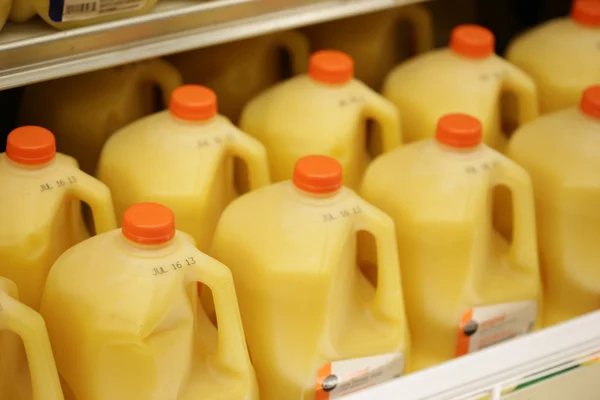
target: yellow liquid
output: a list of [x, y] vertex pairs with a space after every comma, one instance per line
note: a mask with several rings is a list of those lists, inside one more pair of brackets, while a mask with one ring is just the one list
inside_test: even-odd
[[401, 138], [399, 117], [393, 105], [359, 81], [352, 80], [344, 84], [334, 85], [320, 83], [306, 75], [302, 75], [277, 85], [258, 96], [245, 107], [240, 123], [241, 129], [256, 138], [263, 143], [267, 151], [273, 181], [281, 181], [291, 178], [296, 161], [303, 156], [314, 154], [321, 154], [335, 158], [341, 163], [344, 173], [344, 184], [351, 188], [356, 188], [373, 154], [369, 152], [367, 121], [373, 120], [378, 128], [376, 140], [382, 144], [379, 152], [390, 151], [400, 144]]
[[[234, 276], [246, 337], [258, 377], [262, 399], [273, 400], [328, 398], [318, 388], [318, 378], [328, 374], [325, 370], [337, 370], [336, 361], [387, 354], [409, 357], [409, 344], [392, 221], [345, 187], [331, 197], [314, 197], [298, 190], [289, 180], [250, 193], [235, 201], [224, 212], [215, 235], [211, 254], [228, 265]], [[368, 281], [357, 266], [357, 237], [360, 231], [372, 235], [377, 245], [377, 287]]]
[[238, 195], [234, 181], [233, 157], [241, 159], [247, 167], [250, 190], [269, 184], [268, 166], [264, 147], [257, 141], [239, 130], [225, 118], [218, 115], [208, 121], [193, 122], [180, 119], [165, 111], [144, 118], [127, 126], [116, 133], [108, 140], [102, 152], [98, 169], [98, 176], [111, 190], [116, 212], [120, 219], [128, 207], [140, 202], [156, 202], [166, 205], [175, 213], [179, 229], [193, 236], [199, 249], [204, 250], [208, 247], [221, 212]]
[[35, 84], [26, 87], [23, 96], [20, 114], [20, 124], [25, 125], [37, 125], [45, 127], [55, 133], [58, 150], [76, 158], [85, 172], [91, 174], [95, 173], [99, 155], [106, 140], [116, 131], [124, 126], [156, 111], [155, 97], [153, 91], [156, 85], [160, 89], [165, 107], [169, 102], [171, 92], [183, 82], [176, 69], [164, 61], [157, 59]]
[[43, 166], [31, 167], [13, 163], [4, 153], [0, 155], [0, 217], [3, 222], [0, 226], [0, 274], [16, 283], [23, 303], [37, 311], [48, 272], [55, 260], [65, 251], [89, 235], [84, 225], [81, 213], [81, 201], [87, 203], [91, 208], [97, 233], [116, 228], [116, 223], [110, 193], [105, 185], [78, 169], [76, 161], [71, 157], [58, 153], [53, 161]]
[[[431, 16], [426, 8], [421, 6], [409, 6], [337, 20], [305, 28], [314, 50], [323, 50], [336, 49], [350, 55], [355, 62], [355, 77], [374, 89], [379, 90], [387, 73], [401, 61], [416, 53], [420, 53], [431, 50], [433, 46], [433, 30]], [[408, 24], [414, 39], [414, 43], [406, 43], [406, 37], [401, 29], [403, 22]]]
[[550, 21], [531, 30], [515, 39], [507, 51], [507, 59], [512, 63], [522, 69], [535, 80], [539, 95], [540, 113], [546, 113], [578, 105], [583, 90], [589, 86], [600, 83], [600, 52], [597, 47], [600, 42], [600, 27], [590, 27], [582, 25], [569, 18], [563, 18]]
[[[520, 125], [536, 118], [538, 114], [535, 82], [520, 70], [495, 54], [483, 59], [472, 59], [461, 56], [448, 49], [440, 49], [419, 56], [400, 65], [390, 72], [384, 84], [383, 93], [397, 108], [401, 116], [403, 134], [407, 142], [418, 141], [432, 136], [438, 121], [441, 116], [451, 113], [466, 113], [479, 119], [483, 126], [483, 141], [497, 151], [504, 151], [509, 133], [503, 128], [503, 123]], [[506, 94], [504, 106], [502, 100]]]
[[[49, 275], [40, 311], [46, 320], [59, 372], [76, 400], [135, 400], [258, 399], [254, 372], [249, 360], [231, 274], [226, 267], [197, 250], [190, 239], [178, 232], [173, 240], [163, 245], [141, 247], [124, 238], [120, 230], [113, 230], [85, 241], [70, 249], [55, 263]], [[199, 281], [213, 292], [219, 329], [215, 328], [199, 303], [196, 286]]]
[[215, 91], [219, 97], [219, 112], [236, 123], [245, 104], [265, 89], [290, 76], [306, 72], [310, 49], [308, 41], [303, 35], [294, 31], [286, 31], [209, 47], [169, 56], [167, 59], [175, 65], [181, 72], [186, 83], [200, 84], [208, 87]]
[[[538, 300], [541, 292], [536, 246], [533, 195], [529, 177], [523, 169], [505, 157], [484, 145], [470, 151], [462, 152], [447, 148], [432, 139], [405, 146], [376, 160], [366, 172], [360, 193], [365, 199], [391, 216], [395, 223], [399, 255], [412, 343], [413, 371], [427, 368], [499, 340], [491, 334], [480, 331], [481, 339], [478, 343], [463, 336], [459, 328], [466, 315], [480, 314], [482, 307], [520, 302], [533, 314], [532, 319], [537, 319]], [[511, 190], [512, 198], [501, 192], [495, 195], [493, 189], [498, 187]], [[492, 223], [494, 212], [499, 222], [496, 229]], [[504, 327], [512, 334], [519, 329]], [[532, 321], [522, 321], [527, 329]], [[486, 318], [478, 323], [483, 329]]]
[[600, 274], [597, 261], [600, 257], [600, 248], [596, 245], [600, 240], [600, 213], [597, 205], [600, 201], [600, 178], [597, 173], [600, 166], [600, 120], [588, 117], [576, 107], [549, 114], [523, 127], [517, 131], [508, 148], [508, 155], [525, 168], [532, 177], [536, 199], [536, 216], [538, 228], [540, 259], [544, 281], [544, 325], [549, 326], [597, 310], [600, 306]]

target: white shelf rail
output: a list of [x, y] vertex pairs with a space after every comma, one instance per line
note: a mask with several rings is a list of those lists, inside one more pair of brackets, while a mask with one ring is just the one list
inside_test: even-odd
[[[502, 391], [508, 386], [525, 378], [562, 365], [575, 365], [578, 359], [600, 352], [600, 311], [593, 313], [553, 327], [487, 349], [480, 352], [465, 356], [429, 369], [414, 373], [379, 386], [350, 395], [343, 400], [467, 400], [483, 398], [490, 400], [498, 400], [503, 398]], [[586, 398], [593, 399], [600, 398], [600, 376], [592, 381], [593, 387], [585, 388]]]

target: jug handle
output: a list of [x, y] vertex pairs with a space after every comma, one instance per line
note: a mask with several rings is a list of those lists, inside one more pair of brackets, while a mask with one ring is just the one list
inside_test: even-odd
[[290, 54], [292, 65], [292, 73], [296, 75], [307, 72], [308, 66], [308, 61], [310, 54], [310, 45], [308, 39], [302, 34], [296, 31], [285, 31], [277, 34], [275, 42], [277, 47], [284, 48]]
[[232, 273], [227, 267], [218, 261], [202, 253], [203, 257], [198, 259], [196, 263], [192, 265], [188, 272], [187, 278], [198, 284], [206, 285], [211, 290], [218, 324], [217, 335], [217, 350], [214, 356], [217, 364], [230, 371], [249, 373], [251, 367], [235, 290]]
[[177, 69], [166, 61], [158, 58], [139, 63], [139, 66], [143, 79], [153, 84], [157, 84], [161, 91], [164, 107], [168, 107], [172, 91], [183, 84], [183, 78]]
[[401, 128], [400, 115], [396, 107], [388, 101], [377, 94], [368, 89], [365, 95], [366, 101], [363, 110], [364, 117], [373, 119], [378, 123], [381, 128], [381, 136], [382, 152], [385, 153], [394, 149], [400, 145], [402, 140], [402, 132]]
[[100, 181], [80, 170], [74, 170], [72, 176], [67, 179], [74, 179], [74, 182], [69, 182], [67, 189], [70, 195], [88, 204], [91, 208], [96, 233], [101, 233], [116, 229], [117, 224], [110, 191], [106, 185]]
[[[505, 184], [512, 193], [513, 225], [512, 243], [509, 253], [509, 258], [515, 261], [515, 264], [525, 267], [525, 272], [529, 272], [539, 274], [538, 263], [536, 237], [534, 195], [531, 180], [527, 172], [519, 166], [509, 166], [505, 164], [500, 171], [500, 175], [496, 175], [496, 179], [491, 182], [495, 185]], [[531, 183], [528, 185], [522, 183], [523, 181]], [[530, 219], [534, 221], [525, 221]]]
[[433, 24], [431, 14], [425, 7], [418, 5], [414, 5], [401, 8], [398, 17], [399, 19], [408, 21], [412, 25], [415, 35], [415, 53], [418, 54], [431, 50], [433, 47]]
[[0, 328], [13, 332], [20, 337], [24, 345], [30, 371], [32, 389], [34, 400], [63, 400], [62, 390], [44, 320], [38, 313], [16, 300], [16, 285], [14, 290], [6, 291], [0, 290], [0, 314], [2, 321]]
[[515, 67], [509, 65], [503, 78], [501, 87], [502, 91], [513, 93], [516, 97], [518, 105], [517, 125], [521, 126], [526, 123], [538, 118], [539, 112], [538, 96], [535, 82], [527, 75]]
[[249, 185], [249, 189], [252, 190], [269, 185], [270, 179], [268, 160], [265, 148], [258, 140], [232, 127], [230, 139], [227, 141], [229, 150], [233, 156], [237, 156], [247, 163]]
[[374, 298], [372, 302], [373, 311], [377, 314], [390, 319], [397, 319], [402, 315], [397, 310], [404, 310], [403, 298], [398, 254], [396, 236], [394, 223], [391, 218], [382, 212], [369, 205], [361, 204], [363, 211], [357, 215], [357, 231], [364, 230], [371, 233], [374, 236], [376, 244], [377, 268], [377, 285]]

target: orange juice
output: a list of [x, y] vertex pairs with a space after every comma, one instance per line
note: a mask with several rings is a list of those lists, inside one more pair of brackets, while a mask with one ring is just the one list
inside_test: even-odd
[[[217, 229], [211, 252], [218, 259], [228, 265], [234, 276], [247, 341], [258, 376], [262, 399], [270, 400], [293, 399], [334, 399], [359, 389], [391, 379], [403, 373], [410, 348], [404, 310], [393, 224], [390, 218], [363, 200], [348, 188], [342, 187], [342, 168], [336, 160], [325, 156], [307, 156], [297, 162], [292, 180], [274, 184], [245, 195], [234, 202], [225, 210]], [[364, 234], [376, 243], [377, 285], [372, 284], [362, 273], [357, 263], [357, 245], [363, 241]]]
[[507, 57], [509, 61], [529, 74], [536, 82], [539, 93], [540, 112], [546, 113], [565, 108], [577, 106], [582, 92], [587, 86], [594, 84], [600, 84], [600, 52], [598, 48], [600, 41], [600, 2], [596, 0], [574, 0], [570, 18], [563, 18], [555, 19], [545, 23], [518, 37], [510, 46], [507, 52]]
[[17, 286], [6, 278], [0, 277], [0, 399], [7, 400], [63, 400], [62, 391], [44, 321], [40, 315], [19, 301]]
[[453, 30], [449, 48], [439, 49], [416, 57], [396, 67], [387, 77], [383, 89], [384, 96], [394, 103], [402, 117], [403, 133], [407, 141], [411, 142], [431, 137], [434, 132], [438, 118], [448, 113], [466, 113], [477, 117], [483, 125], [483, 141], [495, 150], [504, 151], [507, 142], [510, 127], [504, 127], [502, 123], [520, 125], [536, 118], [538, 114], [537, 95], [534, 81], [521, 70], [494, 54], [494, 36], [488, 29], [474, 25], [460, 25]]
[[165, 107], [168, 104], [172, 91], [183, 83], [181, 77], [175, 68], [163, 60], [155, 59], [34, 84], [26, 87], [23, 94], [19, 119], [22, 124], [31, 124], [43, 126], [55, 133], [59, 150], [77, 159], [83, 171], [94, 175], [102, 147], [107, 139], [119, 129], [157, 110], [156, 99], [153, 93], [154, 88], [159, 87]]
[[256, 140], [238, 129], [226, 118], [217, 113], [217, 99], [215, 93], [209, 89], [198, 85], [184, 85], [173, 92], [168, 110], [141, 119], [119, 130], [106, 143], [99, 160], [98, 177], [111, 189], [117, 215], [121, 215], [131, 205], [145, 201], [159, 202], [171, 208], [178, 218], [180, 229], [193, 236], [199, 249], [203, 250], [207, 248], [222, 210], [237, 196], [239, 191], [234, 184], [234, 158], [240, 158], [247, 167], [247, 179], [251, 190], [269, 184], [269, 177], [267, 159], [264, 147]]
[[285, 31], [199, 49], [167, 57], [181, 72], [186, 83], [200, 84], [209, 87], [220, 96], [220, 112], [236, 123], [245, 104], [262, 91], [282, 80], [294, 75], [306, 72], [307, 64], [310, 50], [308, 41], [301, 33], [294, 31]]
[[[482, 144], [482, 125], [473, 117], [462, 114], [451, 114], [441, 118], [438, 124], [436, 138], [407, 145], [381, 157], [370, 165], [360, 190], [365, 199], [391, 216], [395, 223], [398, 249], [403, 278], [408, 317], [413, 345], [413, 370], [419, 370], [532, 331], [537, 321], [541, 288], [537, 255], [533, 193], [529, 176], [525, 170], [501, 154]], [[492, 222], [502, 217], [509, 220], [507, 229]], [[505, 211], [506, 215], [499, 215], [498, 210]]]
[[[374, 155], [369, 146], [369, 133], [378, 144], [376, 153], [390, 151], [399, 145], [401, 140], [399, 116], [393, 105], [361, 82], [353, 78], [353, 60], [345, 54], [335, 51], [321, 51], [312, 55], [308, 74], [298, 76], [272, 87], [254, 99], [245, 107], [240, 124], [242, 130], [260, 140], [266, 146], [273, 181], [290, 180], [297, 158], [312, 154], [324, 154], [335, 158], [343, 165], [345, 186], [357, 188], [364, 170]], [[367, 121], [373, 121], [380, 130], [369, 132]]]
[[6, 153], [0, 154], [0, 218], [3, 222], [0, 226], [0, 274], [16, 283], [23, 303], [34, 309], [38, 309], [47, 274], [54, 261], [66, 250], [89, 235], [83, 223], [80, 200], [90, 205], [97, 233], [116, 228], [116, 223], [110, 193], [105, 185], [80, 170], [73, 158], [56, 152], [54, 135], [43, 127], [25, 126], [13, 130], [8, 136]]
[[[189, 237], [175, 230], [174, 214], [166, 207], [152, 202], [133, 205], [126, 211], [122, 228], [93, 237], [73, 247], [57, 260], [49, 275], [40, 310], [46, 320], [59, 372], [76, 400], [193, 400], [204, 399], [251, 400], [258, 399], [256, 382], [246, 346], [231, 273], [225, 266], [196, 249]], [[211, 323], [199, 302], [196, 285], [199, 281], [210, 289], [214, 298], [218, 329]]]
[[600, 85], [587, 88], [581, 97], [580, 106], [550, 113], [518, 130], [511, 141], [508, 150], [508, 155], [528, 170], [532, 177], [535, 192], [541, 268], [544, 276], [544, 325], [549, 326], [597, 310], [600, 306], [600, 273], [597, 262], [600, 257], [600, 250], [597, 245], [600, 240], [600, 214], [597, 205], [600, 201], [600, 178], [597, 173], [600, 167]]
[[431, 50], [433, 46], [433, 28], [430, 14], [425, 7], [418, 5], [404, 7], [335, 20], [306, 28], [306, 32], [315, 50], [335, 49], [345, 52], [355, 60], [355, 74], [357, 79], [374, 89], [379, 90], [387, 73], [402, 60], [412, 55], [403, 48], [405, 44], [400, 29], [403, 22], [407, 22], [413, 33], [413, 41], [410, 45], [412, 52], [417, 54]]

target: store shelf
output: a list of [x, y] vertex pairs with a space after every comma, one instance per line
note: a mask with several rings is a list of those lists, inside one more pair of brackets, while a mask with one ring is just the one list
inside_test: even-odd
[[[573, 368], [580, 364], [582, 359], [600, 356], [600, 311], [545, 330], [534, 333], [443, 364], [349, 396], [343, 400], [472, 400], [479, 399], [494, 400], [507, 399], [548, 400], [561, 399], [594, 400], [600, 398], [600, 363], [592, 365], [593, 369]], [[528, 384], [521, 392], [514, 390], [515, 386], [526, 382], [537, 381], [540, 376], [554, 376], [539, 382], [537, 387]], [[554, 375], [549, 372], [568, 370], [568, 373]], [[557, 379], [565, 379], [563, 382], [551, 382]], [[569, 385], [565, 383], [566, 378], [571, 380]]]
[[132, 62], [210, 45], [344, 17], [418, 2], [426, 0], [217, 0], [205, 2], [174, 0], [162, 0], [152, 13], [128, 19], [65, 31], [57, 31], [38, 20], [23, 24], [7, 24], [0, 34], [0, 90], [36, 82]]

